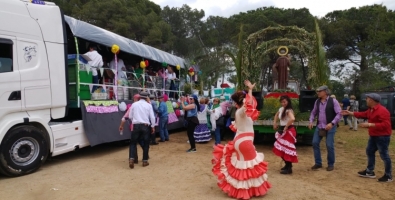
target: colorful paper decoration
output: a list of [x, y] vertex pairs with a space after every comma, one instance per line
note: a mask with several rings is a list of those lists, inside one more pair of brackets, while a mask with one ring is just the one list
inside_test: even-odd
[[120, 47], [118, 45], [114, 44], [113, 43], [111, 50], [112, 53], [117, 54], [119, 53], [120, 49]]
[[189, 72], [190, 77], [191, 76], [195, 75], [194, 74], [193, 70], [192, 72]]
[[149, 65], [149, 61], [147, 60], [144, 61], [146, 66], [147, 68]]
[[165, 62], [162, 62], [162, 67], [164, 67], [164, 68], [168, 66], [169, 65]]
[[180, 65], [176, 65], [176, 69], [179, 70], [181, 69], [181, 66]]

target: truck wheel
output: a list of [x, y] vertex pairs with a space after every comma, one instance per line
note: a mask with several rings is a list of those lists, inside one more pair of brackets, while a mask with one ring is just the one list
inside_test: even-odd
[[40, 168], [40, 167], [47, 157], [49, 152], [48, 147], [48, 141], [46, 140], [45, 133], [39, 129], [33, 126], [24, 125], [10, 130], [10, 131], [4, 138], [1, 144], [0, 149], [0, 172], [7, 176], [20, 176], [28, 174], [33, 172]]

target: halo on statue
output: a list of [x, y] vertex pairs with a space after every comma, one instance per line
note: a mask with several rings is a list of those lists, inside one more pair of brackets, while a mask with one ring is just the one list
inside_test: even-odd
[[[280, 46], [277, 50], [277, 54], [281, 56], [286, 56], [288, 53], [288, 48], [285, 46]], [[284, 53], [281, 53], [282, 52]]]

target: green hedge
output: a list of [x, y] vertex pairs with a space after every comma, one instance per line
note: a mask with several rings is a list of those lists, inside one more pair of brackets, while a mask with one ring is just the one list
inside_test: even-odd
[[[265, 98], [264, 101], [262, 110], [260, 112], [259, 120], [269, 120], [269, 119], [273, 120], [274, 117], [277, 112], [281, 106], [280, 101], [279, 103], [279, 98], [275, 98], [269, 97], [271, 98]], [[305, 112], [301, 113], [299, 109], [299, 100], [297, 99], [291, 99], [292, 105], [294, 112], [296, 120], [297, 121], [305, 121], [309, 120], [310, 114], [310, 112]]]

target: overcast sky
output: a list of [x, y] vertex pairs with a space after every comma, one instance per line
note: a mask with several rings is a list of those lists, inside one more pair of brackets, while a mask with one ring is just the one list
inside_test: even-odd
[[344, 10], [353, 7], [358, 7], [366, 5], [378, 4], [382, 4], [386, 6], [390, 9], [395, 10], [395, 0], [150, 0], [163, 7], [167, 6], [172, 7], [180, 7], [184, 4], [188, 4], [192, 9], [203, 9], [205, 12], [205, 18], [211, 15], [218, 16], [228, 17], [232, 15], [237, 14], [240, 12], [245, 12], [249, 10], [255, 10], [256, 8], [273, 6], [281, 8], [294, 8], [296, 9], [305, 7], [309, 9], [311, 13], [315, 16], [321, 17], [330, 12], [336, 10]]

